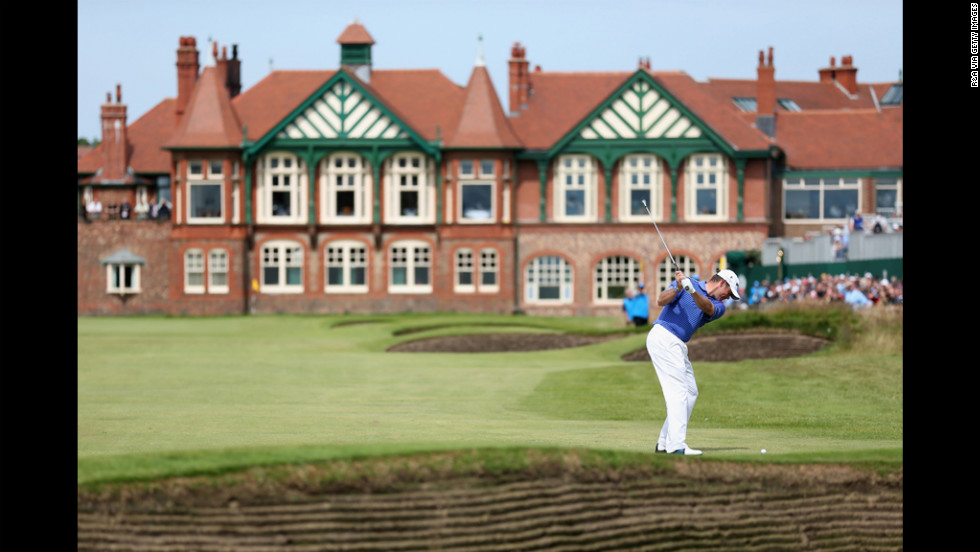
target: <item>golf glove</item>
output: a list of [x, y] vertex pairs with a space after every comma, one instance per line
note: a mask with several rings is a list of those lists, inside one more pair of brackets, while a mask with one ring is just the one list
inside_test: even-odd
[[681, 283], [684, 290], [688, 292], [688, 293], [692, 293], [694, 290], [693, 284], [689, 278], [684, 278]]

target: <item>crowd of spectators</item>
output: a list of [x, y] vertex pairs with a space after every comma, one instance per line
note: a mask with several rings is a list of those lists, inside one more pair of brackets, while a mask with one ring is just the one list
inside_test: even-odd
[[813, 276], [789, 278], [785, 278], [781, 281], [756, 281], [743, 293], [746, 309], [768, 304], [801, 301], [822, 302], [826, 303], [843, 302], [849, 304], [856, 309], [890, 305], [903, 305], [903, 280], [894, 276], [890, 278], [875, 278], [869, 272], [862, 275], [822, 274], [818, 277]]

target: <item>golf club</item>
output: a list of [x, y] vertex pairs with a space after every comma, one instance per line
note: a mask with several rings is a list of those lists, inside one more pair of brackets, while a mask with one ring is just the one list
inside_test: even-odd
[[641, 200], [650, 218], [653, 223], [656, 230], [667, 252], [675, 271], [679, 271], [678, 265], [676, 263], [669, 249], [666, 244], [662, 235], [659, 230], [654, 218], [645, 201], [646, 200]]

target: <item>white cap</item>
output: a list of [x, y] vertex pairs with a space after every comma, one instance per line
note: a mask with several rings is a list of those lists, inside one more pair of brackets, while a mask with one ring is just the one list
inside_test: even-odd
[[741, 298], [739, 294], [739, 280], [736, 274], [731, 269], [725, 269], [718, 272], [717, 275], [723, 278], [729, 285], [734, 298], [740, 300]]

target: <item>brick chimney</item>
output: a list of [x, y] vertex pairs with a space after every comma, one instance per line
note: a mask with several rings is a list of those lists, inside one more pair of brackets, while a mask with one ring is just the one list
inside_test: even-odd
[[227, 53], [227, 46], [221, 46], [221, 57], [218, 56], [218, 45], [216, 40], [213, 44], [213, 56], [215, 60], [215, 64], [218, 74], [218, 78], [228, 92], [230, 98], [233, 98], [239, 94], [241, 89], [240, 80], [240, 62], [237, 58], [237, 45], [233, 45], [233, 58], [229, 59]]
[[857, 68], [853, 66], [853, 60], [851, 55], [841, 56], [841, 67], [837, 70], [836, 77], [837, 82], [839, 83], [852, 95], [857, 93], [857, 77], [856, 79]]
[[509, 112], [511, 116], [517, 116], [521, 110], [526, 109], [530, 91], [529, 73], [528, 71], [529, 63], [525, 57], [525, 48], [516, 41], [512, 47], [511, 58], [509, 62]]
[[177, 51], [177, 64], [178, 90], [176, 110], [177, 125], [183, 115], [199, 74], [199, 53], [196, 47], [196, 39], [192, 37], [180, 37], [179, 47]]
[[768, 60], [765, 59], [763, 51], [759, 51], [759, 64], [757, 70], [756, 102], [757, 106], [756, 127], [770, 137], [774, 136], [775, 130], [776, 102], [773, 56], [773, 47], [768, 48]]
[[241, 89], [240, 68], [241, 62], [238, 58], [238, 49], [237, 44], [232, 44], [232, 58], [227, 61], [227, 76], [226, 85], [229, 91], [230, 97], [233, 98], [240, 94]]
[[841, 56], [841, 67], [835, 67], [835, 57], [830, 57], [830, 66], [819, 70], [819, 82], [825, 83], [835, 81], [851, 94], [857, 94], [857, 80], [856, 78], [857, 68], [853, 66], [853, 60], [851, 55]]
[[102, 145], [103, 157], [100, 177], [102, 181], [113, 181], [120, 182], [124, 180], [128, 164], [127, 113], [127, 106], [121, 103], [121, 85], [116, 86], [116, 101], [112, 102], [111, 93], [107, 93], [106, 103], [101, 106], [102, 136]]
[[836, 79], [836, 61], [835, 57], [831, 56], [830, 59], [830, 63], [829, 67], [823, 68], [818, 70], [819, 78], [819, 82], [824, 83], [830, 83]]

